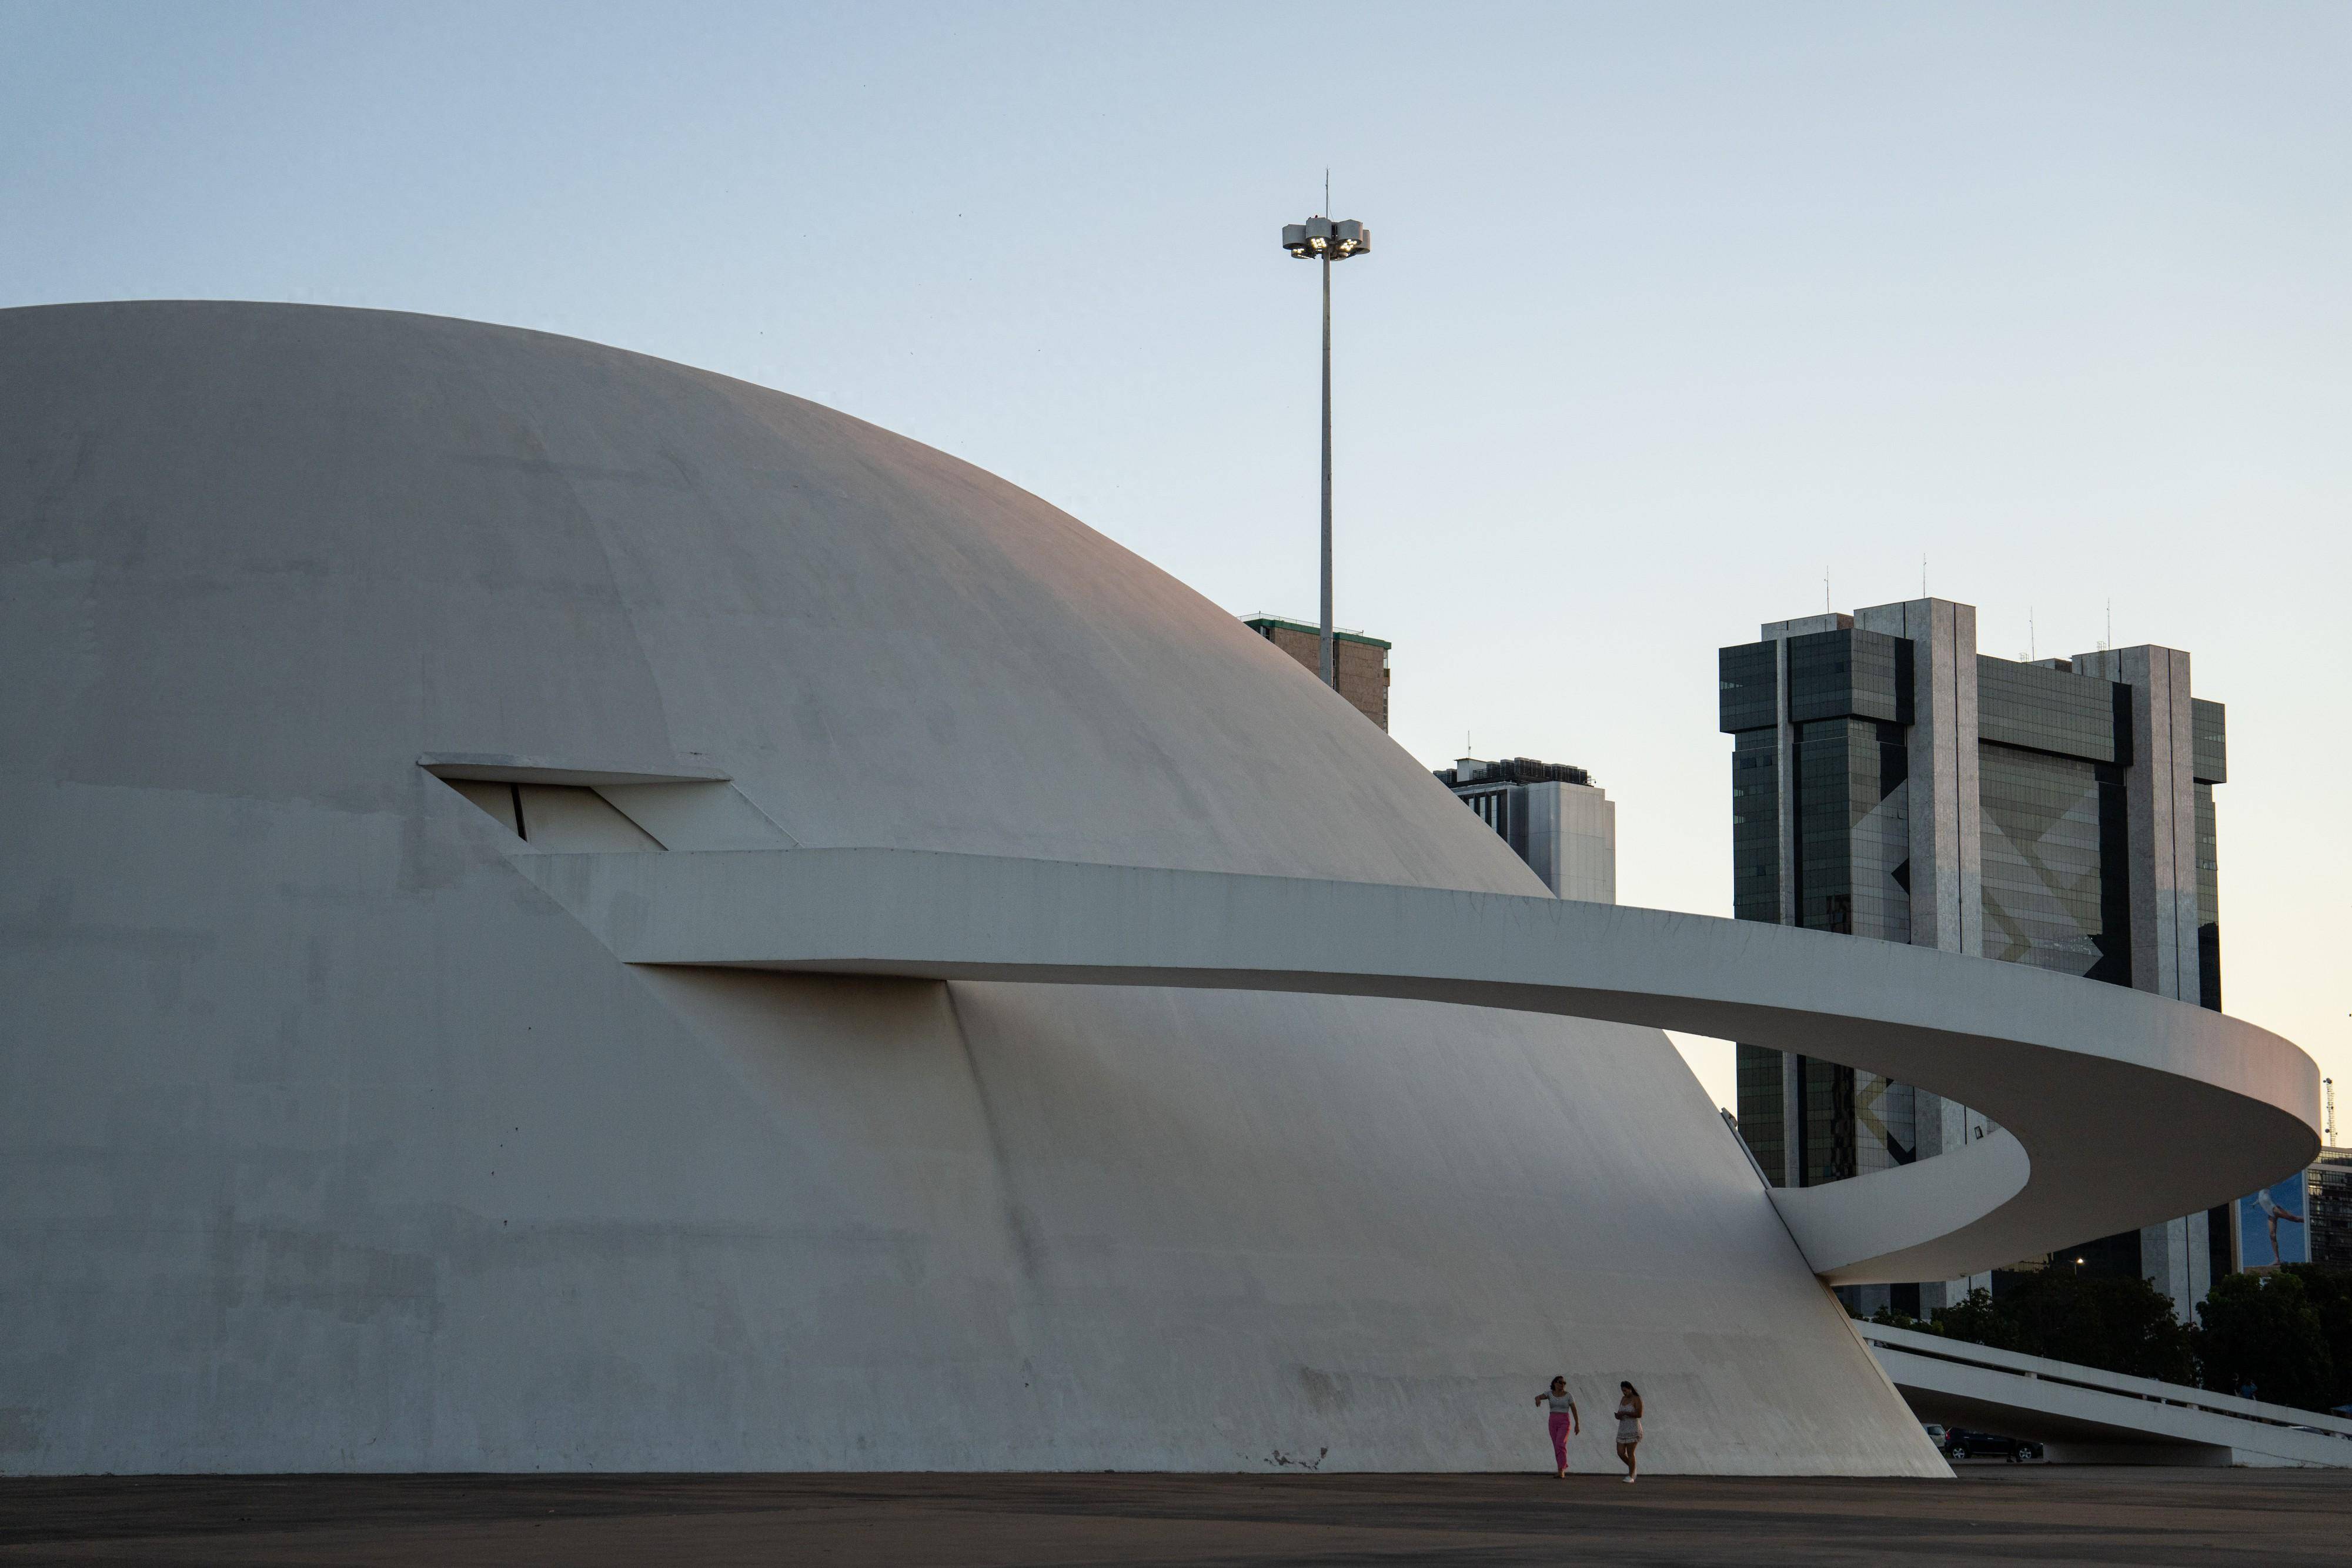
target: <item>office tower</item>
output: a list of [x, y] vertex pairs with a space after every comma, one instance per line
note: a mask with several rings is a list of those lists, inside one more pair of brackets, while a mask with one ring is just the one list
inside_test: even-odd
[[[1389, 728], [1390, 643], [1354, 631], [1335, 631], [1335, 678], [1337, 691], [1384, 733]], [[1289, 619], [1262, 614], [1244, 618], [1245, 624], [1319, 676], [1320, 627]]]
[[1614, 805], [1584, 768], [1520, 758], [1494, 761], [1463, 757], [1451, 769], [1436, 770], [1435, 777], [1496, 831], [1536, 872], [1556, 896], [1582, 902], [1616, 903]]
[[2309, 1260], [2315, 1264], [2336, 1269], [2352, 1269], [2352, 1149], [2330, 1147], [2324, 1149], [2305, 1172]]
[[[2189, 653], [2148, 645], [2026, 663], [1979, 654], [1973, 606], [1927, 599], [1765, 624], [1759, 641], [1719, 651], [1720, 728], [1732, 736], [1736, 915], [2017, 962], [2221, 1008], [2212, 787], [2226, 779], [2223, 707], [2191, 696]], [[1738, 1115], [1743, 1134], [1774, 1185], [1818, 1185], [1934, 1155], [1985, 1131], [1984, 1118], [1912, 1087], [1796, 1055], [1738, 1047]], [[2151, 1278], [2189, 1321], [2213, 1274], [2234, 1266], [2226, 1209], [2070, 1248], [2094, 1270]], [[1848, 1291], [1851, 1305], [1925, 1312], [1991, 1278]]]

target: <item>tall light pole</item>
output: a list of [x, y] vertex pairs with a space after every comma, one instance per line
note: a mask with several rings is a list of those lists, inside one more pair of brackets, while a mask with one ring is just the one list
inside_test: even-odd
[[1303, 223], [1284, 225], [1282, 246], [1293, 257], [1322, 262], [1321, 583], [1320, 675], [1325, 684], [1336, 689], [1333, 599], [1330, 271], [1333, 263], [1369, 252], [1371, 235], [1364, 225], [1352, 220], [1336, 222], [1318, 214]]

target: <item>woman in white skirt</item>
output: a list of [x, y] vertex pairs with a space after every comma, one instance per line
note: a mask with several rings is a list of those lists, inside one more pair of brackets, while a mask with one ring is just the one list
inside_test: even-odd
[[1641, 1396], [1631, 1382], [1621, 1382], [1621, 1399], [1615, 1412], [1617, 1426], [1615, 1446], [1617, 1456], [1627, 1467], [1626, 1483], [1633, 1484], [1639, 1474], [1636, 1450], [1643, 1435], [1643, 1403]]

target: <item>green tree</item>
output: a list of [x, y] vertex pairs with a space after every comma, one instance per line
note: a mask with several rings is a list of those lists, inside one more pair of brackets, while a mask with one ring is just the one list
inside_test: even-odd
[[2326, 1397], [2326, 1408], [2352, 1403], [2352, 1272], [2314, 1264], [2289, 1264], [2282, 1269], [2303, 1284], [2307, 1299], [2318, 1317], [2334, 1371], [2334, 1378]]
[[1943, 1334], [1943, 1329], [1932, 1321], [1923, 1321], [1895, 1310], [1889, 1304], [1877, 1309], [1867, 1321], [1878, 1324], [1933, 1334]]
[[2290, 1270], [2263, 1273], [2235, 1273], [2218, 1281], [2199, 1311], [2202, 1324], [2196, 1342], [2207, 1387], [2231, 1393], [2251, 1381], [2259, 1399], [2317, 1411], [2328, 1408], [2336, 1374], [2319, 1311], [2314, 1306], [2304, 1280]]
[[2194, 1385], [2196, 1368], [2192, 1332], [2173, 1314], [2170, 1299], [2143, 1280], [2081, 1276], [2054, 1270], [2018, 1276], [1997, 1297], [1979, 1289], [1965, 1301], [1932, 1314], [1939, 1330], [1954, 1339], [2124, 1374]]
[[1995, 1307], [1994, 1299], [1989, 1291], [1980, 1288], [1971, 1291], [1964, 1301], [1931, 1312], [1931, 1316], [1938, 1331], [1952, 1338], [1998, 1348], [2015, 1348], [2008, 1343], [2012, 1336]]
[[2193, 1385], [2196, 1372], [2191, 1331], [2175, 1316], [2171, 1299], [2141, 1278], [2081, 1278], [2067, 1270], [2053, 1270], [2027, 1277], [2004, 1295], [2020, 1350], [2124, 1374]]

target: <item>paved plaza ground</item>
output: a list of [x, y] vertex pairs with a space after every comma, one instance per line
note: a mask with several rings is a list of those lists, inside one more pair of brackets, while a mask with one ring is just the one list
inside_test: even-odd
[[1652, 1478], [1630, 1488], [1612, 1477], [1276, 1475], [1272, 1476], [1033, 1475], [117, 1478], [0, 1479], [0, 1563], [593, 1565], [615, 1564], [940, 1565], [1492, 1563], [1770, 1564], [2352, 1563], [2352, 1472], [1969, 1466], [1948, 1482]]

